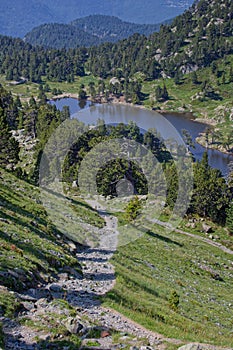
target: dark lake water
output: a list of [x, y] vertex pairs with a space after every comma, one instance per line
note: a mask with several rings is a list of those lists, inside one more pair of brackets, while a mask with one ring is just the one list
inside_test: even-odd
[[[49, 102], [56, 105], [58, 109], [62, 109], [65, 106], [69, 106], [72, 118], [76, 118], [87, 124], [94, 125], [98, 119], [103, 119], [106, 124], [114, 124], [122, 122], [126, 124], [133, 120], [141, 129], [156, 128], [163, 138], [166, 140], [173, 138], [182, 140], [182, 129], [187, 129], [192, 138], [196, 148], [192, 149], [191, 150], [196, 160], [200, 160], [206, 149], [194, 141], [196, 137], [207, 128], [207, 125], [190, 119], [186, 114], [171, 114], [161, 115], [156, 112], [132, 106], [119, 105], [115, 104], [105, 104], [92, 106], [90, 100], [84, 105], [74, 98], [63, 98], [63, 99]], [[208, 150], [209, 162], [210, 165], [221, 170], [224, 176], [228, 173], [228, 164], [233, 161], [233, 155], [228, 155], [215, 150]]]

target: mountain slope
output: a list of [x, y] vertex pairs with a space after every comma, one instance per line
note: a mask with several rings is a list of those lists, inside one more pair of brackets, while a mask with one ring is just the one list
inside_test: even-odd
[[146, 40], [144, 36], [135, 35], [106, 49], [104, 45], [92, 50], [92, 57], [97, 58], [90, 63], [90, 69], [94, 74], [107, 76], [109, 74], [115, 74], [118, 69], [123, 71], [127, 70], [128, 74], [133, 74], [137, 72], [143, 72], [147, 78], [156, 78], [158, 67], [162, 70], [164, 75], [174, 77], [176, 72], [183, 73], [188, 73], [201, 67], [210, 65], [211, 62], [228, 54], [232, 53], [233, 29], [233, 4], [231, 0], [211, 1], [201, 0], [194, 5], [182, 15], [176, 17], [170, 26], [162, 26], [159, 33], [154, 33]]
[[71, 25], [65, 24], [51, 23], [53, 24], [45, 24], [35, 28], [30, 32], [26, 34], [24, 40], [29, 43], [33, 45], [37, 45], [42, 46], [46, 48], [58, 48], [56, 49], [67, 48], [65, 49], [74, 48], [80, 46], [91, 46], [99, 44], [101, 42], [98, 37], [86, 32], [79, 28]]
[[[170, 26], [161, 26], [159, 33], [154, 33], [148, 38], [138, 33], [117, 43], [109, 43], [88, 49], [78, 49], [74, 51], [53, 52], [42, 48], [34, 48], [22, 41], [0, 36], [2, 51], [0, 58], [0, 73], [6, 75], [8, 80], [17, 80], [18, 77], [23, 76], [31, 81], [40, 82], [42, 75], [46, 75], [50, 81], [74, 81], [74, 76], [85, 76], [85, 70], [96, 76], [103, 78], [115, 76], [132, 76], [136, 73], [143, 73], [144, 79], [151, 80], [161, 77], [173, 77], [179, 74], [188, 73], [203, 67], [208, 66], [214, 61], [232, 53], [233, 29], [233, 4], [231, 0], [211, 1], [201, 0], [182, 15], [177, 17]], [[33, 59], [36, 53], [37, 59]]]
[[143, 34], [147, 36], [148, 35], [159, 30], [161, 24], [154, 24], [156, 25], [148, 24], [139, 24], [123, 21], [118, 17], [102, 15], [93, 15], [82, 18], [80, 18], [71, 22], [71, 24], [86, 31], [86, 32], [97, 36], [101, 39], [105, 41], [117, 41], [126, 38], [135, 33]]
[[24, 35], [26, 30], [35, 26], [35, 24], [54, 21], [54, 15], [53, 10], [46, 5], [46, 3], [43, 4], [41, 1], [31, 0], [27, 0], [23, 1], [19, 0], [14, 0], [16, 1], [4, 2], [5, 1], [0, 2], [0, 33], [12, 36], [21, 37]]
[[113, 15], [121, 18], [126, 21], [141, 23], [159, 23], [180, 14], [192, 4], [194, 0], [173, 0], [162, 2], [159, 0], [148, 0], [145, 7], [145, 1], [139, 0], [127, 0], [119, 1], [111, 0], [107, 1], [103, 0], [99, 0], [95, 1], [91, 0], [70, 0], [66, 1], [58, 0], [54, 1], [50, 0], [13, 0], [9, 2], [0, 1], [0, 33], [6, 35], [22, 37], [35, 26], [46, 23], [67, 23], [77, 18], [99, 13], [107, 15]]
[[27, 33], [24, 39], [27, 42], [33, 45], [37, 45], [45, 47], [60, 48], [74, 48], [78, 46], [89, 46], [98, 45], [104, 42], [116, 42], [122, 39], [127, 38], [135, 33], [148, 35], [159, 30], [160, 26], [159, 24], [152, 25], [140, 24], [125, 22], [116, 17], [103, 15], [92, 15], [87, 17], [77, 19], [69, 24], [45, 24], [34, 28], [31, 32]]

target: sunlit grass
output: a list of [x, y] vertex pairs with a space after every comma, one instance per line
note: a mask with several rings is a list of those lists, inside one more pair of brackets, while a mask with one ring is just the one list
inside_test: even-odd
[[[115, 309], [150, 329], [170, 337], [190, 341], [196, 341], [227, 346], [232, 346], [232, 293], [231, 260], [230, 256], [213, 247], [194, 239], [174, 233], [166, 234], [161, 227], [153, 226], [147, 226], [147, 232], [141, 238], [119, 248], [112, 261], [116, 270], [117, 281], [113, 290], [109, 292], [104, 300], [105, 304]], [[174, 290], [180, 295], [180, 302], [176, 311], [172, 309], [169, 303], [169, 297]]]

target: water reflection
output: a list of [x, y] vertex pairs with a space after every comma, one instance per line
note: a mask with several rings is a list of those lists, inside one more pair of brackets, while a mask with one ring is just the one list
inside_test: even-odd
[[[192, 151], [196, 160], [200, 160], [203, 154], [206, 150], [205, 148], [195, 142], [196, 137], [205, 130], [208, 126], [202, 123], [194, 121], [189, 118], [184, 114], [167, 114], [163, 116], [156, 112], [128, 105], [110, 104], [95, 105], [91, 107], [91, 101], [81, 101], [71, 98], [65, 98], [63, 99], [50, 102], [56, 105], [58, 109], [62, 109], [66, 105], [69, 105], [72, 118], [77, 118], [87, 124], [92, 124], [99, 119], [103, 119], [107, 123], [116, 123], [116, 119], [119, 123], [121, 122], [126, 124], [133, 120], [141, 129], [147, 129], [153, 126], [161, 134], [164, 139], [170, 139], [175, 136], [176, 138], [178, 133], [173, 133], [172, 128], [167, 127], [166, 119], [174, 126], [180, 135], [182, 135], [182, 130], [186, 128], [192, 137], [195, 147]], [[223, 153], [216, 150], [208, 150], [209, 162], [211, 166], [220, 169], [225, 176], [228, 172], [228, 164], [233, 161], [233, 155]]]

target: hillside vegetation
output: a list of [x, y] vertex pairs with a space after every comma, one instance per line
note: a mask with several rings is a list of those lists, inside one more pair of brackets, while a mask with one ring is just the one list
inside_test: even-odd
[[125, 0], [122, 2], [117, 2], [114, 0], [97, 0], [93, 2], [92, 0], [78, 0], [70, 0], [65, 2], [60, 0], [55, 1], [49, 0], [13, 0], [9, 3], [5, 2], [1, 2], [0, 7], [0, 33], [6, 35], [18, 37], [22, 37], [36, 26], [46, 23], [67, 23], [77, 18], [96, 14], [100, 14], [119, 17], [125, 21], [139, 23], [150, 23], [155, 24], [171, 18], [181, 13], [192, 4], [192, 0], [183, 1], [179, 0], [166, 1], [162, 3], [158, 0], [151, 0], [147, 1], [147, 7], [142, 0]]
[[58, 48], [56, 49], [65, 48], [67, 49], [82, 46], [90, 47], [89, 46], [99, 45], [104, 42], [116, 42], [125, 38], [127, 38], [135, 33], [148, 35], [159, 30], [161, 24], [150, 25], [125, 22], [114, 16], [98, 15], [93, 15], [86, 17], [77, 19], [68, 24], [45, 24], [37, 27], [25, 35], [25, 41], [33, 45], [37, 45], [50, 48]]
[[53, 48], [60, 49], [64, 48], [68, 49], [71, 48], [76, 48], [80, 46], [93, 46], [102, 43], [97, 36], [87, 32], [78, 27], [67, 24], [62, 24], [54, 23], [52, 24], [44, 24], [37, 27], [25, 35], [25, 42], [35, 45], [41, 46], [45, 48]]

